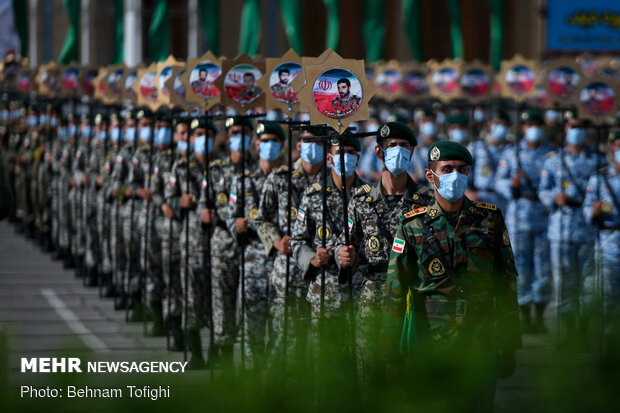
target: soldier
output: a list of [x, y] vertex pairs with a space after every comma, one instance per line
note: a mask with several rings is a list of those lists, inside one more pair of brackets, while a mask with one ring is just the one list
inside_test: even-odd
[[419, 185], [427, 185], [428, 183], [425, 177], [424, 172], [428, 165], [426, 156], [429, 146], [433, 144], [438, 138], [438, 128], [435, 113], [429, 108], [425, 108], [419, 123], [419, 133], [421, 138], [416, 151], [414, 151], [408, 172]]
[[[603, 300], [605, 325], [603, 333], [605, 338], [605, 354], [608, 359], [616, 352], [620, 343], [620, 271], [620, 130], [615, 130], [609, 134], [609, 153], [612, 158], [611, 163], [589, 178], [586, 190], [586, 196], [583, 207], [583, 213], [587, 223], [597, 225], [600, 231], [597, 246], [597, 260], [601, 266], [603, 297], [598, 297]], [[589, 274], [588, 279], [591, 288], [593, 275]]]
[[295, 91], [289, 83], [290, 72], [288, 68], [283, 68], [278, 71], [279, 82], [271, 86], [270, 89], [271, 93], [279, 100], [284, 100], [282, 101], [288, 102], [293, 99], [292, 95]]
[[469, 120], [467, 116], [459, 115], [455, 115], [448, 117], [447, 121], [448, 127], [448, 138], [452, 141], [460, 144], [465, 145], [469, 138], [470, 138], [468, 128], [469, 124]]
[[416, 184], [407, 173], [413, 152], [417, 142], [413, 131], [402, 122], [388, 122], [380, 127], [378, 131], [376, 153], [383, 163], [382, 178], [371, 186], [363, 185], [355, 190], [349, 206], [348, 214], [350, 235], [350, 244], [346, 245], [343, 233], [336, 241], [335, 256], [341, 272], [345, 269], [357, 267], [356, 262], [368, 262], [368, 270], [364, 277], [357, 310], [356, 324], [358, 327], [356, 337], [358, 349], [358, 366], [362, 377], [369, 378], [376, 370], [377, 353], [380, 323], [382, 291], [386, 275], [390, 248], [401, 217], [407, 212], [425, 205], [432, 199], [432, 193], [428, 187]]
[[470, 201], [464, 194], [473, 158], [466, 148], [455, 142], [443, 141], [433, 144], [428, 153], [429, 167], [426, 171], [427, 180], [435, 187], [435, 198], [429, 205], [406, 213], [403, 217], [393, 242], [385, 289], [382, 331], [382, 359], [388, 363], [386, 371], [390, 376], [400, 369], [403, 362], [398, 350], [412, 368], [409, 378], [416, 381], [407, 388], [420, 389], [426, 385], [417, 374], [424, 373], [424, 366], [459, 364], [473, 367], [465, 370], [465, 377], [448, 374], [441, 376], [443, 391], [455, 391], [468, 397], [458, 400], [473, 410], [492, 411], [495, 385], [498, 375], [503, 378], [511, 376], [515, 368], [515, 351], [521, 347], [517, 301], [515, 284], [517, 275], [507, 230], [501, 212], [495, 205]]
[[360, 104], [361, 100], [359, 96], [352, 94], [350, 90], [351, 86], [350, 80], [346, 78], [342, 78], [337, 81], [339, 96], [332, 100], [332, 104], [334, 107], [339, 106], [346, 108]]
[[[543, 141], [542, 116], [539, 110], [529, 110], [522, 113], [524, 140], [506, 148], [500, 158], [496, 173], [494, 188], [507, 202], [506, 223], [514, 243], [516, 265], [520, 275], [517, 283], [522, 325], [524, 332], [546, 332], [543, 316], [545, 309], [551, 298], [551, 287], [549, 257], [549, 245], [547, 237], [547, 212], [538, 197], [537, 190], [540, 180], [540, 173], [545, 159], [551, 151], [550, 145]], [[535, 319], [533, 325], [531, 311], [532, 304], [535, 310]]]
[[[323, 128], [315, 127], [308, 127], [301, 132], [297, 147], [301, 156], [293, 165], [292, 170], [286, 165], [277, 168], [268, 176], [263, 186], [259, 207], [257, 221], [261, 223], [258, 227], [258, 234], [262, 241], [267, 255], [274, 260], [273, 270], [269, 277], [270, 293], [270, 352], [275, 357], [280, 357], [283, 351], [288, 352], [297, 345], [297, 355], [303, 355], [305, 351], [304, 339], [308, 326], [305, 322], [307, 318], [307, 311], [305, 297], [307, 290], [304, 280], [297, 275], [298, 270], [294, 262], [290, 259], [287, 281], [287, 257], [291, 255], [290, 236], [287, 232], [288, 220], [291, 220], [291, 232], [304, 191], [310, 185], [319, 181], [323, 158], [324, 144], [319, 142], [307, 142], [303, 140], [322, 134]], [[283, 348], [283, 342], [285, 311], [288, 311], [287, 340], [287, 349]], [[287, 175], [291, 173], [291, 210], [288, 212], [288, 182]], [[286, 293], [286, 285], [288, 281], [288, 297]]]
[[583, 120], [572, 117], [566, 125], [566, 144], [559, 151], [548, 158], [543, 165], [538, 193], [539, 198], [550, 213], [548, 236], [550, 241], [551, 259], [556, 302], [555, 310], [560, 319], [560, 327], [566, 328], [564, 332], [560, 331], [560, 347], [585, 343], [575, 341], [575, 333], [579, 332], [578, 340], [584, 340], [589, 321], [584, 304], [591, 304], [591, 297], [584, 296], [583, 290], [585, 278], [594, 270], [593, 249], [596, 233], [593, 227], [585, 222], [581, 208], [585, 198], [588, 178], [596, 172], [604, 162], [600, 155], [585, 145], [586, 132]]
[[254, 74], [251, 72], [246, 72], [243, 76], [243, 82], [244, 90], [239, 91], [237, 99], [240, 103], [250, 103], [257, 99], [262, 93], [262, 90], [256, 86], [256, 80]]

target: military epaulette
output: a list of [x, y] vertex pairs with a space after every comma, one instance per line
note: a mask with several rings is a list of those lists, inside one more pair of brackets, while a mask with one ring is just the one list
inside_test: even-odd
[[283, 165], [277, 168], [276, 168], [274, 172], [277, 174], [283, 174], [287, 172], [288, 172], [288, 165]]
[[213, 167], [220, 166], [222, 163], [221, 159], [217, 159], [210, 162], [210, 167]]
[[365, 184], [354, 189], [354, 196], [359, 196], [364, 195], [370, 192], [372, 190], [371, 189], [370, 185], [366, 184]]
[[292, 178], [294, 178], [295, 179], [300, 177], [303, 174], [299, 171], [295, 171], [294, 173], [293, 171]]
[[184, 166], [187, 162], [187, 160], [185, 159], [179, 159], [177, 163], [177, 166]]
[[190, 162], [189, 167], [191, 168], [195, 167], [196, 164], [194, 162]]
[[306, 194], [309, 195], [320, 192], [322, 188], [322, 186], [318, 183], [313, 183], [313, 184], [309, 186], [306, 190]]
[[423, 207], [415, 209], [414, 209], [404, 214], [404, 217], [407, 218], [411, 218], [411, 217], [425, 213], [428, 209], [427, 207]]
[[499, 208], [495, 205], [490, 203], [475, 201], [474, 200], [473, 204], [478, 207], [487, 209], [495, 211]]

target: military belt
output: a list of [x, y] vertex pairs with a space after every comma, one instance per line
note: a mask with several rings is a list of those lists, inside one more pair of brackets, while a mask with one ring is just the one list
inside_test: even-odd
[[427, 314], [448, 315], [455, 315], [460, 317], [469, 316], [487, 316], [493, 314], [494, 309], [493, 304], [489, 301], [473, 301], [462, 299], [457, 299], [455, 300], [442, 301], [438, 300], [425, 300], [425, 307]]

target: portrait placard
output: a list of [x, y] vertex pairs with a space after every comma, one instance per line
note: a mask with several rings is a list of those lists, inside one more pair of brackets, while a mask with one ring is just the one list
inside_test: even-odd
[[549, 102], [553, 103], [557, 103], [561, 105], [566, 105], [566, 102], [572, 98], [583, 75], [580, 66], [576, 61], [567, 59], [557, 59], [543, 66], [544, 69], [540, 71], [542, 85], [547, 92]]
[[502, 89], [501, 93], [503, 97], [512, 98], [519, 103], [536, 94], [535, 86], [537, 81], [537, 68], [536, 63], [532, 60], [525, 60], [521, 55], [516, 55], [510, 60], [505, 60], [501, 62], [501, 68], [499, 76], [499, 82]]
[[[404, 97], [403, 88], [403, 73], [400, 65], [396, 60], [392, 60], [384, 64], [377, 65], [374, 71], [374, 82], [377, 86], [377, 96], [387, 101], [392, 101]], [[369, 81], [373, 81], [366, 76]]]
[[292, 82], [301, 74], [302, 69], [300, 56], [291, 48], [280, 58], [270, 58], [266, 59], [265, 70], [266, 75], [260, 78], [257, 82], [258, 87], [269, 92], [265, 92], [266, 106], [269, 109], [281, 109], [287, 116], [292, 117], [299, 109], [299, 100], [298, 91], [292, 86]]
[[488, 65], [482, 64], [479, 60], [475, 60], [472, 62], [463, 64], [459, 83], [463, 96], [473, 103], [490, 98], [493, 88], [494, 78], [492, 69]]
[[82, 92], [91, 98], [94, 97], [95, 91], [95, 80], [99, 72], [99, 68], [95, 67], [83, 67], [80, 79], [81, 86]]
[[611, 117], [615, 117], [618, 105], [618, 87], [613, 81], [600, 75], [596, 75], [589, 77], [583, 77], [578, 86], [573, 98], [573, 103], [575, 103], [579, 110], [579, 117], [601, 122], [603, 118]]
[[209, 51], [200, 57], [193, 59], [189, 59], [186, 64], [186, 70], [184, 70], [179, 79], [184, 84], [186, 97], [184, 101], [192, 101], [205, 110], [207, 110], [216, 104], [221, 102], [221, 88], [216, 87], [216, 82], [221, 76], [222, 71], [221, 60], [215, 56], [212, 52]]
[[137, 82], [138, 76], [138, 70], [144, 66], [139, 64], [138, 66], [130, 68], [125, 68], [123, 79], [121, 80], [122, 88], [122, 100], [125, 102], [132, 102], [137, 105], [137, 100], [138, 96], [134, 88], [135, 83]]
[[414, 104], [429, 97], [429, 88], [427, 80], [428, 72], [428, 67], [424, 64], [414, 62], [410, 62], [405, 65], [403, 69], [404, 76], [403, 77], [403, 91], [406, 99], [410, 102]]
[[430, 95], [438, 98], [445, 102], [462, 97], [461, 88], [459, 82], [462, 69], [462, 63], [457, 60], [451, 60], [447, 59], [442, 62], [431, 61], [428, 63], [430, 71], [427, 77]]
[[232, 107], [242, 114], [251, 108], [265, 105], [265, 92], [255, 83], [263, 76], [265, 67], [264, 63], [255, 61], [245, 53], [233, 60], [222, 59], [222, 75], [216, 82], [217, 87], [222, 90], [221, 101], [223, 105]]
[[82, 90], [81, 86], [80, 79], [82, 75], [82, 69], [80, 65], [74, 64], [69, 64], [61, 69], [60, 79], [61, 87], [61, 95], [68, 97], [75, 97], [81, 94]]
[[137, 79], [133, 87], [137, 95], [138, 99], [137, 101], [139, 106], [148, 106], [154, 113], [159, 107], [158, 91], [157, 80], [157, 63], [153, 63], [145, 68], [138, 69]]

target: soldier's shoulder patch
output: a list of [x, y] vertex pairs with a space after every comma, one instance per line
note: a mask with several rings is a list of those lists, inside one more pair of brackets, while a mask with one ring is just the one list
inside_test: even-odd
[[298, 178], [303, 174], [299, 171], [295, 171], [294, 173], [293, 171], [292, 178], [294, 179]]
[[417, 208], [410, 211], [404, 214], [405, 219], [406, 218], [410, 218], [424, 213], [429, 209], [426, 207], [420, 207], [422, 208]]
[[277, 168], [276, 168], [274, 172], [277, 174], [283, 174], [289, 171], [288, 165], [283, 165]]
[[475, 201], [474, 200], [473, 204], [478, 207], [494, 211], [498, 210], [498, 206], [490, 203]]
[[309, 195], [317, 193], [321, 191], [322, 187], [319, 183], [313, 183], [313, 184], [309, 186], [306, 190], [306, 194]]
[[370, 192], [372, 190], [371, 189], [370, 185], [366, 184], [365, 184], [354, 189], [354, 196], [359, 196], [364, 195]]
[[221, 159], [217, 159], [210, 162], [210, 166], [213, 167], [221, 166], [222, 162]]

